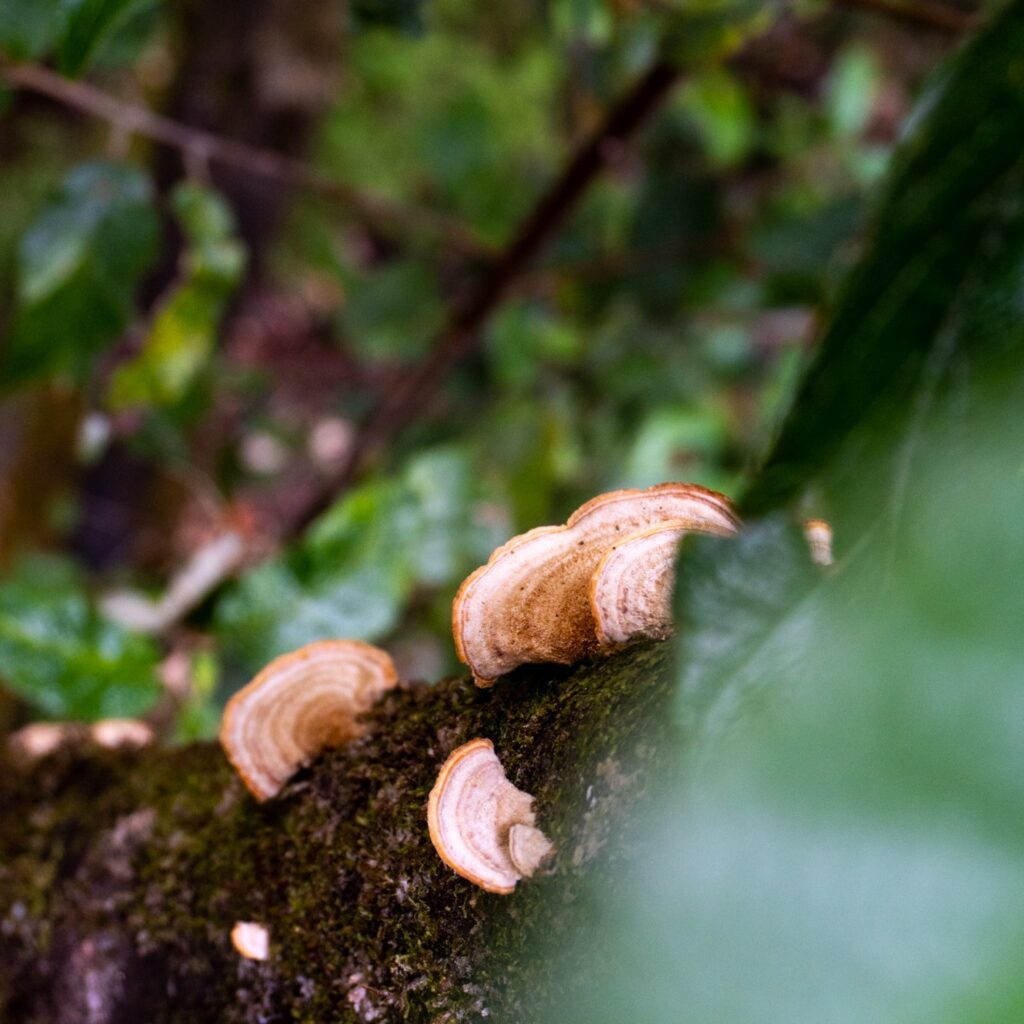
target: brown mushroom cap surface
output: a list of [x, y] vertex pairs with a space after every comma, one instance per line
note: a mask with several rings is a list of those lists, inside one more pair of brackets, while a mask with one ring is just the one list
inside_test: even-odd
[[662, 640], [672, 631], [672, 597], [675, 577], [674, 566], [679, 544], [689, 529], [684, 525], [669, 522], [632, 534], [605, 552], [591, 580], [590, 600], [598, 641], [603, 646], [613, 646], [644, 637]]
[[734, 533], [738, 524], [730, 502], [722, 495], [693, 484], [665, 483], [643, 490], [623, 490], [600, 495], [579, 508], [562, 527], [541, 527], [511, 539], [462, 584], [453, 604], [453, 630], [458, 657], [471, 668], [478, 685], [489, 685], [495, 678], [522, 664], [537, 662], [574, 663], [598, 647], [590, 599], [590, 579], [606, 551], [619, 540], [650, 526], [671, 522], [688, 529], [725, 535]]
[[[551, 844], [535, 825], [532, 796], [521, 791], [508, 781], [490, 739], [473, 739], [453, 751], [441, 769], [428, 801], [428, 824], [431, 839], [441, 859], [460, 875], [489, 892], [501, 894], [510, 894], [520, 879], [529, 875], [552, 850]], [[513, 829], [525, 829], [515, 836], [517, 861], [513, 859], [510, 847]]]
[[302, 764], [328, 747], [337, 746], [362, 734], [358, 716], [369, 709], [383, 692], [397, 684], [397, 674], [389, 656], [377, 648], [359, 641], [333, 640], [313, 643], [271, 662], [255, 679], [235, 694], [226, 706], [220, 732], [222, 746], [247, 787], [260, 801], [273, 797]]

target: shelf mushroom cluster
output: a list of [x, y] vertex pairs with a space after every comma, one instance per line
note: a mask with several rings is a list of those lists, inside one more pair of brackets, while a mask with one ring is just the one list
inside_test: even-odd
[[[570, 664], [594, 653], [606, 653], [639, 638], [662, 638], [669, 635], [676, 554], [682, 537], [692, 532], [728, 537], [739, 531], [739, 520], [726, 496], [693, 484], [666, 483], [643, 490], [622, 490], [600, 495], [580, 507], [563, 525], [536, 528], [507, 542], [461, 584], [453, 605], [453, 633], [457, 652], [481, 687], [521, 664], [541, 662]], [[358, 641], [336, 640], [310, 644], [271, 663], [228, 702], [222, 723], [220, 741], [247, 788], [261, 801], [275, 796], [295, 771], [321, 751], [361, 735], [360, 718], [398, 679], [387, 653]], [[457, 873], [490, 893], [508, 894], [553, 854], [554, 846], [536, 824], [533, 797], [510, 783], [489, 739], [476, 738], [458, 747], [446, 758], [428, 799], [428, 833], [441, 859]], [[259, 959], [267, 956], [267, 932], [263, 925], [241, 921], [231, 935], [241, 955]], [[805, 524], [813, 558], [823, 565], [831, 561], [831, 530], [823, 520]]]
[[497, 677], [522, 664], [541, 662], [571, 664], [593, 653], [644, 637], [664, 637], [671, 624], [670, 608], [675, 554], [679, 541], [688, 531], [728, 536], [738, 531], [739, 522], [727, 497], [693, 484], [666, 483], [643, 490], [620, 490], [598, 496], [577, 509], [562, 526], [539, 527], [508, 541], [462, 583], [453, 605], [453, 632], [458, 656], [471, 669], [478, 686], [491, 686]]

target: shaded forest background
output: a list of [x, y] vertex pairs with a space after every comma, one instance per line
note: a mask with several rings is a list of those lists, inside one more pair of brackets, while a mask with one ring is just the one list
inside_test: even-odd
[[[599, 490], [684, 478], [731, 493], [766, 451], [812, 341], [822, 305], [855, 255], [867, 205], [916, 97], [971, 23], [971, 13], [881, 16], [852, 9], [727, 8], [682, 17], [666, 8], [573, 0], [494, 11], [456, 0], [433, 3], [88, 3], [71, 16], [60, 4], [5, 2], [0, 23], [7, 87], [0, 127], [0, 319], [6, 339], [0, 462], [0, 644], [9, 688], [2, 715], [10, 727], [41, 713], [63, 719], [150, 713], [169, 684], [179, 710], [159, 706], [161, 724], [179, 739], [209, 735], [225, 697], [271, 656], [327, 634], [389, 643], [407, 676], [433, 678], [455, 669], [447, 612], [457, 583], [508, 535], [564, 516]], [[597, 138], [597, 164], [541, 218], [537, 248], [487, 292], [489, 275], [577, 152]], [[622, 137], [601, 137], [605, 117], [664, 56], [663, 78]], [[219, 566], [205, 586], [163, 613], [147, 606], [203, 550]]]

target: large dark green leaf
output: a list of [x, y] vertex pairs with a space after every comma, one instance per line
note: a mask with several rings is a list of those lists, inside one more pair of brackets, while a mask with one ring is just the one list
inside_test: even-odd
[[75, 76], [83, 71], [94, 54], [110, 33], [131, 16], [144, 9], [154, 7], [160, 0], [80, 0], [72, 6], [59, 46], [59, 66], [64, 74]]
[[116, 409], [131, 406], [173, 406], [183, 399], [212, 354], [217, 331], [226, 305], [242, 277], [246, 260], [245, 248], [234, 236], [234, 224], [229, 208], [220, 196], [191, 182], [177, 186], [170, 199], [188, 244], [177, 283], [162, 299], [138, 356], [118, 367], [111, 382], [110, 402]]
[[68, 174], [54, 201], [42, 212], [22, 240], [19, 253], [17, 314], [0, 369], [5, 387], [33, 377], [64, 372], [78, 377], [88, 371], [95, 356], [124, 330], [134, 312], [134, 293], [141, 276], [147, 271], [157, 251], [158, 225], [148, 178], [136, 168], [98, 162], [79, 165]]
[[1024, 990], [1016, 964], [1024, 944], [1024, 734], [1020, 727], [1024, 690], [1020, 653], [1023, 476], [1018, 439], [1024, 323], [1024, 4], [1017, 0], [961, 53], [901, 149], [866, 253], [848, 282], [764, 476], [756, 480], [746, 504], [754, 512], [776, 509], [818, 479], [826, 479], [841, 544], [856, 530], [861, 537], [834, 572], [809, 577], [796, 532], [773, 520], [753, 521], [739, 540], [701, 540], [684, 550], [679, 564], [677, 709], [686, 745], [683, 774], [670, 779], [638, 848], [638, 862], [598, 901], [583, 946], [590, 976], [549, 1011], [548, 1020], [593, 1024], [681, 1020], [694, 1024], [812, 1024], [1001, 1022], [1024, 1020]]
[[869, 414], [895, 402], [908, 408], [923, 390], [936, 386], [952, 356], [983, 359], [992, 349], [1024, 344], [1024, 317], [1003, 319], [999, 331], [973, 331], [977, 310], [988, 305], [991, 279], [1019, 275], [1024, 244], [1024, 151], [1020, 143], [1024, 122], [1024, 2], [1006, 5], [985, 31], [967, 45], [929, 98], [909, 139], [899, 150], [862, 259], [847, 282], [771, 456], [745, 502], [750, 511], [761, 512], [793, 498], [810, 478], [823, 470], [853, 430]]
[[0, 49], [13, 58], [35, 58], [46, 52], [60, 35], [66, 20], [66, 6], [62, 0], [0, 0]]
[[[777, 526], [755, 527], [741, 544], [700, 545], [681, 566], [694, 577], [682, 584], [680, 712], [687, 726], [685, 768], [652, 811], [635, 868], [622, 872], [613, 891], [603, 893], [587, 938], [589, 981], [552, 1009], [548, 1020], [578, 1024], [682, 1020], [692, 1024], [858, 1024], [863, 1021], [907, 1024], [1016, 1023], [1024, 1017], [1024, 990], [1016, 967], [1024, 940], [1024, 738], [1020, 725], [1024, 696], [1020, 650], [1023, 479], [1015, 434], [1021, 390], [1009, 401], [984, 391], [995, 413], [972, 418], [966, 442], [962, 418], [947, 414], [926, 424], [935, 442], [908, 492], [895, 562], [884, 536], [869, 537], [840, 573], [807, 590]], [[953, 465], [943, 452], [962, 452]]]

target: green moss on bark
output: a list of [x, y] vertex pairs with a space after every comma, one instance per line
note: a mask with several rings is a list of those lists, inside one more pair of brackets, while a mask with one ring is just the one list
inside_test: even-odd
[[[537, 668], [520, 671], [487, 691], [459, 679], [395, 690], [370, 714], [366, 736], [321, 758], [267, 805], [250, 798], [214, 744], [120, 756], [100, 751], [65, 751], [25, 777], [5, 771], [0, 790], [5, 810], [0, 838], [0, 925], [8, 954], [0, 968], [0, 1016], [9, 1021], [396, 1021], [531, 1020], [534, 1005], [553, 983], [542, 956], [531, 955], [538, 943], [571, 939], [584, 884], [596, 871], [614, 877], [617, 859], [629, 855], [621, 837], [659, 762], [667, 757], [668, 646], [648, 645], [572, 670]], [[425, 802], [440, 765], [454, 747], [478, 735], [491, 738], [512, 782], [535, 796], [538, 821], [558, 847], [552, 862], [509, 897], [486, 894], [450, 871], [433, 852], [425, 825]], [[242, 960], [231, 947], [228, 932], [237, 920], [261, 921], [271, 928], [272, 953], [266, 964]]]

